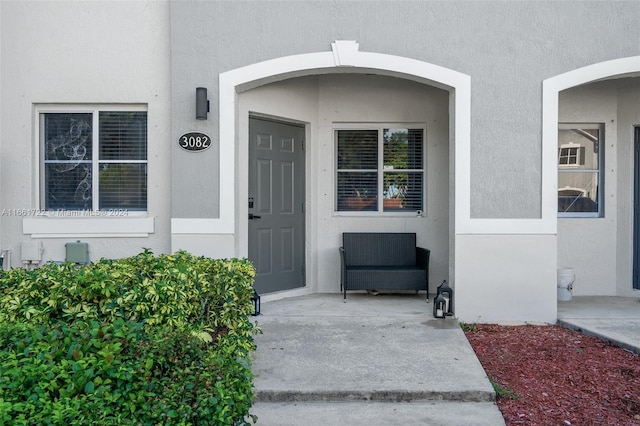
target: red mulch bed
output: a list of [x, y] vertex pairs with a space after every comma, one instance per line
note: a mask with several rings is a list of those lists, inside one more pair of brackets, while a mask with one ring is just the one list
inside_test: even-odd
[[640, 425], [640, 359], [637, 355], [599, 340], [559, 326], [507, 326], [474, 324], [464, 326], [466, 336], [498, 393], [497, 403], [508, 425]]

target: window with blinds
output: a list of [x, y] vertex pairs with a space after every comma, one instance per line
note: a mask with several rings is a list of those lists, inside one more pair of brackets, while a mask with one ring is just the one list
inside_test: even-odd
[[379, 127], [374, 129], [352, 129], [336, 130], [337, 174], [336, 211], [395, 212], [407, 212], [423, 210], [424, 186], [424, 128], [402, 128]]
[[106, 111], [94, 110], [90, 112], [44, 112], [40, 114], [41, 136], [43, 150], [42, 197], [42, 204], [46, 210], [94, 210], [125, 209], [129, 211], [147, 211], [147, 111]]

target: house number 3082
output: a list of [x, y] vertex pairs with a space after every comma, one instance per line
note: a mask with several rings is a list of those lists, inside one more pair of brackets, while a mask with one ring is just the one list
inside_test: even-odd
[[196, 132], [192, 132], [183, 135], [179, 138], [178, 142], [180, 147], [186, 150], [191, 151], [200, 151], [205, 150], [211, 146], [211, 138], [207, 135], [202, 133]]

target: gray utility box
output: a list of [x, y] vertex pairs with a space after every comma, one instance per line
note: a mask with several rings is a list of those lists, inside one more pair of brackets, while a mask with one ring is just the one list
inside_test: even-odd
[[88, 243], [79, 241], [75, 242], [65, 243], [66, 251], [66, 261], [71, 262], [83, 264], [89, 263]]

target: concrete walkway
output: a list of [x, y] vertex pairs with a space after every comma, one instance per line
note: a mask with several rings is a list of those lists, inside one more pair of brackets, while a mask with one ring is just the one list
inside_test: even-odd
[[374, 295], [348, 294], [348, 303], [343, 303], [340, 294], [319, 294], [263, 303], [261, 316], [255, 317], [264, 334], [256, 336], [257, 349], [253, 363], [257, 400], [250, 412], [258, 416], [258, 425], [420, 425], [504, 425], [504, 420], [495, 403], [494, 391], [471, 347], [455, 319], [433, 319], [432, 304], [426, 304], [424, 295]]
[[573, 297], [571, 301], [558, 302], [558, 324], [604, 340], [640, 355], [640, 299], [635, 298], [592, 296]]

